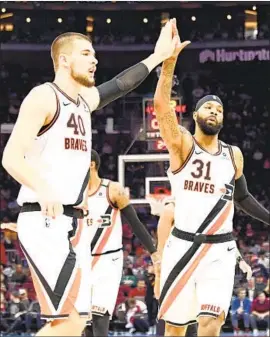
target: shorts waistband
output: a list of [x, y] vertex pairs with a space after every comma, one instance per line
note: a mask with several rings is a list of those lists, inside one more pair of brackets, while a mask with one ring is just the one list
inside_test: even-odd
[[233, 236], [232, 232], [226, 233], [224, 234], [208, 235], [200, 233], [191, 233], [183, 231], [175, 227], [174, 227], [172, 231], [172, 235], [180, 239], [192, 242], [199, 244], [207, 243], [208, 244], [212, 244], [223, 243], [231, 241], [234, 241], [235, 239]]
[[97, 254], [99, 253], [95, 254], [90, 254], [93, 256], [99, 256], [106, 255], [118, 252], [123, 250], [123, 247], [120, 248], [115, 250], [111, 250], [101, 253]]
[[[63, 205], [64, 212], [62, 213], [65, 215], [69, 217], [76, 218], [84, 218], [84, 213], [82, 209], [77, 209], [75, 208], [71, 205]], [[22, 213], [27, 212], [32, 212], [41, 211], [41, 207], [39, 203], [24, 203], [21, 208], [20, 212]]]

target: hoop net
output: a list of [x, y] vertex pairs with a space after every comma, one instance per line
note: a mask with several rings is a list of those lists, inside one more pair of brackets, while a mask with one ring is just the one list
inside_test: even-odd
[[151, 210], [151, 214], [154, 215], [158, 216], [163, 212], [165, 204], [164, 201], [171, 195], [168, 193], [157, 193], [153, 194], [150, 194], [146, 195], [146, 200], [150, 205]]

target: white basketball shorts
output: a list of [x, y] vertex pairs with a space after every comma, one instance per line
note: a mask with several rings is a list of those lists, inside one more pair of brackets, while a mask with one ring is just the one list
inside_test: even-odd
[[[224, 243], [212, 244], [201, 244], [195, 252], [191, 247], [193, 243], [174, 237], [176, 236], [170, 235], [163, 253], [161, 268], [161, 291], [159, 317], [171, 325], [180, 326], [196, 323], [198, 316], [207, 316], [218, 317], [223, 311], [227, 315], [231, 300], [234, 282], [236, 255], [235, 256], [236, 245], [234, 241]], [[188, 260], [183, 263], [182, 257], [188, 252]]]
[[90, 231], [89, 227], [83, 223], [82, 219], [76, 219], [63, 215], [59, 216], [54, 219], [45, 217], [39, 212], [24, 212], [19, 215], [17, 224], [18, 228], [18, 235], [22, 249], [28, 262], [37, 296], [41, 309], [42, 318], [49, 320], [67, 318], [73, 309], [75, 308], [81, 316], [88, 316], [90, 311], [91, 301], [91, 291], [90, 287], [91, 281]]
[[123, 251], [121, 250], [117, 252], [93, 257], [92, 268], [92, 311], [91, 309], [92, 314], [103, 315], [107, 312], [112, 316], [115, 306], [122, 276], [123, 262]]

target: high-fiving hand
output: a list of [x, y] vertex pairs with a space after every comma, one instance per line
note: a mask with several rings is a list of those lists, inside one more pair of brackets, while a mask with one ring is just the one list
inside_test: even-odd
[[174, 51], [172, 55], [172, 57], [177, 57], [182, 50], [188, 45], [192, 42], [191, 41], [187, 41], [181, 42], [177, 26], [176, 20], [175, 18], [171, 20], [170, 20], [172, 24], [172, 32], [174, 44], [175, 46]]
[[158, 40], [155, 47], [154, 53], [160, 57], [161, 61], [163, 61], [171, 57], [177, 57], [180, 52], [189, 44], [190, 44], [190, 41], [186, 41], [182, 43], [181, 43], [176, 23], [176, 19], [171, 19], [171, 20], [167, 22], [165, 26], [162, 29]]

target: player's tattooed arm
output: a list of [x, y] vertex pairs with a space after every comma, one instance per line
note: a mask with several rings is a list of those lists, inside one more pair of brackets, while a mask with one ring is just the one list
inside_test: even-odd
[[154, 104], [156, 116], [159, 124], [160, 133], [167, 147], [170, 154], [171, 168], [173, 171], [178, 169], [183, 164], [189, 153], [192, 147], [192, 138], [188, 130], [187, 130], [182, 126], [179, 127], [177, 118], [174, 110], [171, 106], [171, 95], [173, 75], [177, 59], [177, 57], [172, 57], [165, 61], [164, 61], [154, 97]]
[[244, 160], [243, 155], [241, 151], [237, 146], [233, 146], [232, 148], [235, 162], [236, 168], [236, 173], [235, 178], [236, 180], [242, 176], [243, 172], [244, 164]]
[[113, 204], [113, 205], [117, 206], [117, 208], [121, 210], [122, 209], [129, 205], [129, 198], [123, 186], [119, 185], [121, 184], [117, 182], [111, 182], [109, 188], [109, 195], [110, 199]]
[[158, 82], [154, 98], [154, 105], [155, 109], [156, 117], [158, 121], [161, 135], [166, 144], [168, 148], [180, 148], [181, 138], [181, 133], [184, 131], [179, 129], [177, 118], [175, 113], [170, 104], [171, 98], [172, 82], [177, 58], [173, 57], [163, 62], [161, 73]]

